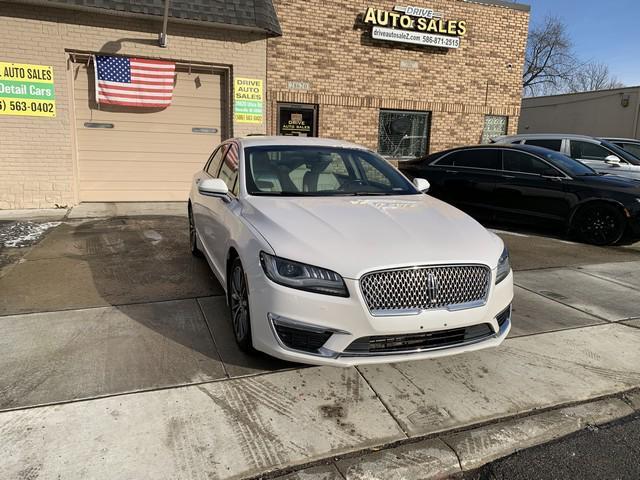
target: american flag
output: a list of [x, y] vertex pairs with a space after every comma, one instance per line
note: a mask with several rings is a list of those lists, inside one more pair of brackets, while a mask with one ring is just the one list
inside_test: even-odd
[[238, 148], [236, 144], [232, 143], [225, 157], [224, 162], [233, 170], [237, 170], [239, 162], [238, 152]]
[[95, 56], [95, 69], [96, 99], [99, 104], [123, 105], [137, 107], [166, 107], [171, 104], [175, 71], [175, 63], [155, 60], [109, 56]]

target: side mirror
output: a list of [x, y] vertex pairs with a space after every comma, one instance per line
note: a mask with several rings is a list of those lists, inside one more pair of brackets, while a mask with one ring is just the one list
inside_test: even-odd
[[605, 163], [606, 163], [613, 166], [619, 166], [621, 162], [620, 158], [615, 155], [610, 155], [605, 158]]
[[426, 179], [420, 178], [414, 178], [413, 181], [414, 186], [421, 192], [424, 193], [428, 192], [430, 188], [430, 184]]
[[226, 197], [228, 194], [228, 188], [226, 184], [222, 179], [216, 178], [209, 178], [201, 181], [198, 185], [198, 190], [200, 194], [208, 196], [222, 197]]

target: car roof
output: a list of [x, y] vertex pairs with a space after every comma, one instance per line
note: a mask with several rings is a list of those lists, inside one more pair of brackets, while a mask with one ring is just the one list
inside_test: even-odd
[[499, 136], [493, 138], [492, 140], [502, 140], [533, 139], [563, 139], [567, 138], [571, 139], [592, 140], [599, 141], [601, 138], [592, 136], [576, 134], [563, 134], [551, 133], [547, 134], [541, 133], [536, 133], [534, 134], [522, 134]]
[[621, 141], [631, 143], [640, 143], [640, 139], [629, 138], [619, 137], [599, 137], [604, 140], [612, 142], [619, 141]]
[[239, 143], [243, 148], [261, 146], [306, 146], [325, 147], [348, 148], [368, 150], [366, 147], [341, 140], [328, 138], [292, 136], [261, 136], [257, 135], [230, 139]]
[[538, 146], [522, 144], [483, 144], [479, 145], [473, 145], [458, 147], [432, 154], [427, 157], [438, 157], [457, 151], [473, 149], [497, 149], [523, 151], [543, 156], [549, 154], [550, 151], [554, 153], [561, 154], [561, 152], [554, 151]]

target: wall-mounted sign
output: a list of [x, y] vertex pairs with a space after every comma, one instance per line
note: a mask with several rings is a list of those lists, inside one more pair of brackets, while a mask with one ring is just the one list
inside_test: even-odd
[[278, 134], [288, 136], [317, 136], [316, 126], [317, 112], [317, 106], [305, 104], [278, 104]]
[[53, 71], [52, 67], [47, 66], [0, 62], [0, 114], [9, 115], [54, 117], [56, 113], [56, 107]]
[[263, 123], [263, 80], [259, 79], [235, 78], [234, 83], [234, 118], [237, 123]]
[[431, 9], [411, 6], [395, 6], [393, 12], [369, 7], [364, 16], [364, 23], [373, 27], [371, 33], [372, 38], [380, 40], [457, 49], [460, 45], [460, 38], [466, 35], [466, 21], [445, 20], [444, 15]]

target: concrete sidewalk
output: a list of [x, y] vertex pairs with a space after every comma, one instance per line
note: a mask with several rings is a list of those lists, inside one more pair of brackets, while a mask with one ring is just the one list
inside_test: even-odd
[[5, 451], [0, 463], [3, 478], [18, 478], [26, 471], [38, 471], [41, 478], [183, 478], [242, 478], [410, 438], [415, 438], [611, 394], [640, 387], [640, 329], [620, 324], [606, 324], [507, 340], [502, 348], [437, 360], [345, 369], [322, 367], [294, 370], [197, 385], [116, 396], [88, 401], [0, 412], [0, 430]]

